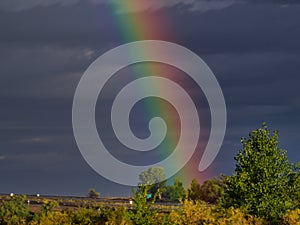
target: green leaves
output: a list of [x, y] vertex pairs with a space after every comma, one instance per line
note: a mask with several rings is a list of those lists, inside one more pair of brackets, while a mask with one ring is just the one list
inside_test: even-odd
[[200, 200], [201, 194], [201, 187], [197, 180], [194, 178], [191, 183], [190, 188], [188, 190], [188, 196], [189, 200], [194, 200], [192, 201]]
[[0, 224], [9, 224], [13, 225], [26, 224], [26, 219], [28, 218], [29, 214], [29, 210], [28, 206], [25, 202], [27, 197], [23, 196], [17, 196], [15, 195], [8, 201], [3, 202], [3, 205], [0, 205]]
[[259, 216], [268, 220], [275, 225], [288, 209], [295, 209], [298, 194], [299, 196], [298, 181], [299, 173], [293, 164], [289, 163], [286, 152], [278, 147], [278, 132], [274, 131], [272, 134], [264, 123], [263, 127], [251, 132], [248, 139], [242, 138], [243, 149], [241, 149], [235, 157], [237, 163], [235, 172], [232, 176], [225, 179], [226, 186], [224, 198], [222, 200], [222, 205], [226, 207], [232, 206], [237, 207], [246, 208], [251, 214]]
[[144, 171], [139, 175], [139, 179], [141, 180], [142, 184], [147, 185], [153, 185], [155, 184], [164, 182], [166, 180], [166, 176], [162, 167], [150, 167], [148, 170]]
[[139, 186], [138, 190], [135, 193], [133, 190], [133, 197], [134, 207], [133, 211], [129, 211], [129, 216], [135, 225], [148, 225], [152, 224], [156, 213], [155, 211], [151, 209], [151, 208], [155, 202], [158, 193], [155, 193], [154, 197], [153, 198], [149, 203], [147, 200], [147, 195], [149, 191], [150, 186], [146, 185], [142, 186]]
[[166, 187], [166, 191], [163, 194], [164, 197], [169, 198], [167, 199], [173, 202], [179, 202], [185, 198], [185, 190], [183, 186], [183, 184], [180, 179], [181, 178], [175, 178], [174, 180], [174, 184]]
[[59, 206], [58, 202], [56, 201], [51, 201], [45, 200], [43, 203], [42, 207], [41, 208], [41, 213], [46, 215], [47, 216], [49, 212], [53, 210], [54, 209]]
[[96, 198], [100, 197], [100, 193], [98, 192], [93, 188], [91, 188], [90, 190], [89, 188], [88, 197], [92, 198]]
[[192, 180], [190, 188], [188, 190], [188, 199], [191, 200], [195, 201], [200, 200], [207, 202], [207, 203], [216, 204], [220, 201], [219, 200], [224, 193], [224, 182], [225, 176], [223, 175], [222, 174], [220, 178], [214, 177], [214, 178], [210, 180], [206, 180], [202, 185], [199, 184], [196, 179]]
[[200, 199], [206, 202], [214, 204], [218, 203], [219, 198], [224, 194], [224, 184], [222, 179], [213, 178], [213, 179], [205, 181], [201, 187], [200, 192]]
[[149, 192], [153, 195], [158, 192], [159, 192], [159, 198], [161, 198], [160, 194], [164, 189], [166, 185], [166, 176], [164, 170], [164, 168], [160, 167], [151, 167], [147, 170], [140, 173], [139, 178], [141, 181], [141, 185], [145, 186], [146, 185], [150, 187], [150, 188]]

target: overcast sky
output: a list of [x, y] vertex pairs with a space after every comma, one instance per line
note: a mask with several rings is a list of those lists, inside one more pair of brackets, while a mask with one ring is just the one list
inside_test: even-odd
[[[240, 138], [247, 135], [252, 130], [260, 127], [263, 121], [267, 122], [270, 129], [279, 131], [280, 146], [287, 150], [290, 160], [294, 162], [300, 161], [299, 147], [300, 131], [300, 95], [299, 91], [300, 75], [300, 5], [298, 0], [160, 0], [143, 1], [135, 7], [125, 7], [116, 0], [114, 9], [103, 0], [0, 0], [0, 106], [0, 193], [30, 193], [76, 195], [85, 195], [90, 187], [94, 187], [103, 196], [130, 195], [130, 188], [110, 182], [93, 171], [82, 157], [74, 139], [72, 127], [72, 102], [76, 87], [83, 73], [94, 60], [108, 50], [128, 41], [123, 38], [118, 21], [118, 17], [147, 14], [147, 18], [153, 18], [153, 26], [159, 26], [154, 21], [159, 15], [163, 15], [161, 23], [167, 26], [168, 34], [154, 33], [143, 39], [155, 39], [175, 42], [192, 50], [204, 60], [214, 73], [224, 93], [228, 114], [227, 130], [221, 150], [213, 164], [203, 173], [197, 173], [198, 155], [193, 160], [194, 170], [200, 182], [222, 173], [231, 174], [235, 167], [234, 156], [241, 147]], [[205, 118], [210, 118], [205, 99], [201, 99], [203, 113]], [[105, 137], [109, 141], [113, 133], [103, 131], [99, 135]], [[119, 145], [113, 138], [110, 144], [115, 145], [117, 155]], [[201, 121], [205, 131], [210, 121]], [[123, 151], [121, 157], [126, 160], [126, 155]], [[107, 107], [104, 103], [96, 108]], [[101, 123], [101, 112], [97, 121]], [[204, 131], [203, 140], [207, 140]], [[194, 90], [191, 83], [190, 92]], [[177, 176], [185, 176], [181, 172]], [[144, 133], [139, 128], [137, 132]]]

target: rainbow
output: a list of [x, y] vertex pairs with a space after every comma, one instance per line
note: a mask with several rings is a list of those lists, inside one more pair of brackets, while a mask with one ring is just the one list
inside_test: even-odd
[[166, 16], [160, 13], [157, 13], [146, 10], [141, 12], [131, 12], [132, 8], [133, 9], [145, 8], [145, 6], [149, 0], [132, 0], [128, 1], [111, 1], [111, 8], [115, 15], [116, 23], [120, 31], [120, 35], [124, 41], [129, 42], [140, 40], [145, 40], [149, 39], [154, 40], [154, 39], [161, 40], [172, 41], [172, 34], [170, 30], [169, 31], [170, 26], [168, 24]]
[[[140, 0], [128, 1], [111, 1], [110, 7], [114, 14], [114, 20], [119, 30], [119, 34], [121, 38], [125, 43], [134, 41], [145, 40], [161, 40], [173, 42], [176, 42], [174, 32], [171, 31], [171, 26], [169, 25], [167, 17], [161, 13], [147, 10], [132, 12], [132, 9], [142, 8], [146, 8], [145, 5], [147, 1]], [[180, 172], [175, 175], [181, 179], [185, 185], [189, 184], [194, 177], [199, 181], [202, 181], [204, 175], [199, 173], [198, 168], [200, 157], [195, 155], [201, 154], [201, 149], [206, 148], [200, 144], [190, 161], [186, 164]], [[172, 121], [173, 115], [170, 117], [167, 107], [162, 103], [157, 103], [155, 104], [150, 104], [146, 106], [146, 110], [150, 113], [157, 112], [164, 118], [171, 118], [167, 123], [171, 125], [168, 127], [168, 131], [176, 132], [180, 132], [180, 125], [174, 121]], [[167, 69], [156, 66], [147, 65], [134, 71], [138, 74], [156, 74], [171, 79]], [[163, 159], [169, 155], [170, 153], [167, 147], [176, 145], [179, 136], [173, 135], [167, 135], [164, 143], [159, 150], [160, 153], [159, 158]], [[139, 52], [135, 52], [130, 54], [143, 54], [148, 51], [155, 51], [159, 53], [160, 49], [140, 49]], [[161, 89], [157, 84], [148, 84], [157, 89], [158, 92], [167, 91], [169, 90]], [[181, 158], [178, 158], [176, 163], [180, 163]], [[180, 80], [174, 81], [180, 84]], [[185, 154], [183, 149], [181, 154]], [[174, 115], [174, 117], [179, 118]]]

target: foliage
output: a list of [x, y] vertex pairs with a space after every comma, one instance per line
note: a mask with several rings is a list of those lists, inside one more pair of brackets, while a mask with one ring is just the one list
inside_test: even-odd
[[195, 202], [190, 200], [185, 200], [183, 207], [180, 210], [171, 212], [168, 219], [168, 223], [173, 225], [187, 225], [185, 224], [194, 225], [204, 224], [219, 225], [237, 225], [235, 224], [244, 225], [260, 225], [265, 224], [263, 220], [254, 216], [250, 216], [243, 213], [241, 210], [232, 208], [226, 209], [219, 208], [216, 206], [211, 206], [204, 202], [198, 201]]
[[100, 224], [100, 221], [107, 221], [107, 220], [106, 216], [103, 216], [103, 214], [101, 212], [102, 209], [96, 210], [94, 209], [80, 208], [71, 213], [71, 219], [73, 224], [83, 225], [96, 224]]
[[29, 210], [28, 206], [25, 202], [26, 200], [26, 196], [19, 196], [13, 195], [9, 201], [5, 201], [1, 207], [0, 205], [0, 224], [6, 225], [5, 224], [9, 225], [26, 224], [26, 221], [29, 216]]
[[195, 202], [186, 200], [185, 199], [183, 207], [180, 210], [176, 211], [172, 211], [169, 216], [169, 224], [183, 225], [187, 224], [191, 225], [206, 224], [214, 223], [216, 221], [214, 217], [212, 215], [211, 217], [212, 210], [211, 212], [211, 207], [208, 207], [205, 203], [198, 201]]
[[[153, 195], [158, 192], [160, 192], [161, 193], [164, 189], [166, 185], [166, 176], [164, 172], [164, 168], [160, 167], [151, 167], [147, 170], [140, 173], [139, 178], [141, 181], [140, 185], [145, 186], [145, 185], [149, 185], [150, 187], [149, 192]], [[160, 199], [160, 194], [159, 197]]]
[[58, 202], [53, 200], [54, 201], [50, 201], [46, 199], [45, 201], [44, 199], [41, 209], [41, 214], [45, 214], [47, 216], [49, 212], [54, 210], [55, 208], [59, 206]]
[[43, 213], [38, 216], [39, 217], [34, 217], [34, 219], [28, 224], [33, 225], [41, 225], [39, 224], [46, 225], [71, 225], [73, 224], [71, 218], [67, 212], [53, 211], [49, 211], [48, 210], [47, 215]]
[[293, 210], [288, 210], [284, 216], [283, 219], [283, 223], [286, 225], [300, 225], [300, 208]]
[[95, 190], [96, 189], [92, 188], [89, 190], [88, 197], [92, 198], [96, 198], [100, 197], [100, 193], [95, 191]]
[[235, 158], [237, 162], [235, 173], [232, 176], [225, 179], [226, 186], [224, 198], [222, 200], [222, 206], [240, 208], [246, 209], [251, 214], [259, 216], [266, 219], [272, 223], [277, 224], [288, 209], [293, 209], [296, 205], [296, 195], [299, 190], [297, 190], [296, 178], [297, 172], [294, 165], [289, 162], [285, 151], [278, 148], [278, 131], [274, 131], [272, 136], [265, 123], [262, 128], [252, 131], [249, 135], [249, 139], [242, 138], [243, 149], [239, 151]]
[[201, 194], [201, 189], [200, 185], [196, 179], [194, 178], [191, 183], [190, 188], [188, 190], [188, 199], [190, 200], [197, 201], [195, 200], [200, 200]]
[[201, 186], [196, 179], [193, 179], [191, 183], [190, 188], [187, 190], [188, 194], [188, 199], [194, 201], [201, 200], [209, 203], [216, 204], [224, 192], [224, 177], [226, 177], [222, 175], [220, 179], [219, 179], [215, 177], [213, 179], [205, 181]]
[[111, 225], [129, 225], [133, 224], [133, 223], [130, 218], [130, 215], [125, 207], [119, 207], [115, 208], [111, 209], [113, 210], [108, 210], [107, 217], [107, 222], [104, 224]]
[[[35, 213], [33, 217], [28, 214], [23, 214], [13, 213], [14, 216], [4, 219], [1, 213], [1, 220], [0, 224], [7, 225], [23, 224], [36, 225], [120, 225], [132, 225], [136, 224], [155, 225], [191, 225], [195, 224], [228, 225], [258, 225], [269, 224], [263, 219], [249, 214], [243, 209], [239, 209], [231, 207], [227, 209], [221, 207], [217, 205], [212, 205], [202, 201], [194, 201], [186, 199], [182, 205], [178, 206], [170, 212], [171, 206], [164, 206], [169, 208], [170, 213], [166, 214], [163, 211], [153, 210], [155, 201], [147, 202], [146, 197], [149, 187], [146, 186], [137, 190], [134, 194], [134, 208], [130, 209], [122, 207], [81, 208], [63, 211], [58, 211], [58, 208], [49, 208], [46, 213], [42, 211]], [[284, 225], [300, 225], [300, 209], [288, 210], [279, 224]], [[12, 197], [7, 203], [13, 205], [10, 201], [17, 202]], [[20, 205], [24, 204], [24, 201], [19, 201]], [[5, 208], [1, 206], [2, 213]]]
[[293, 167], [295, 168], [293, 170], [291, 173], [290, 179], [289, 181], [289, 185], [292, 185], [292, 192], [294, 196], [294, 199], [298, 200], [295, 203], [297, 207], [300, 208], [300, 163], [298, 163], [298, 165]]
[[220, 225], [226, 225], [230, 224], [235, 225], [235, 224], [244, 225], [263, 225], [268, 224], [264, 219], [254, 216], [250, 215], [246, 213], [242, 210], [240, 209], [236, 209], [232, 207], [229, 208], [225, 210], [222, 210], [221, 208], [220, 212], [215, 216], [219, 219], [217, 219], [217, 224]]
[[171, 201], [176, 202], [183, 200], [184, 200], [185, 196], [185, 190], [183, 186], [183, 184], [180, 179], [181, 178], [175, 178], [174, 180], [174, 184], [166, 187], [166, 189], [163, 195]]
[[140, 186], [138, 190], [135, 193], [133, 190], [133, 197], [134, 207], [133, 211], [129, 211], [129, 216], [135, 225], [150, 225], [154, 219], [156, 212], [153, 210], [151, 208], [155, 202], [158, 192], [155, 193], [153, 198], [150, 202], [148, 201], [147, 200], [147, 196], [150, 187], [147, 185], [143, 186]]
[[200, 199], [206, 202], [214, 204], [218, 203], [218, 201], [220, 198], [224, 193], [224, 181], [221, 179], [213, 178], [213, 179], [205, 181], [201, 186], [200, 189]]

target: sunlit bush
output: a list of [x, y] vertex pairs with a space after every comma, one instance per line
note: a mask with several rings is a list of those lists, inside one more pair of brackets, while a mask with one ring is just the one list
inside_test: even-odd
[[294, 209], [296, 210], [291, 210], [287, 211], [287, 212], [283, 218], [283, 223], [286, 225], [300, 225], [300, 209]]
[[225, 209], [221, 209], [221, 213], [220, 211], [219, 214], [217, 222], [218, 225], [236, 225], [234, 224], [243, 225], [263, 225], [268, 223], [264, 221], [264, 220], [255, 216], [249, 215], [250, 214], [245, 214], [242, 210], [233, 208], [234, 207], [229, 207], [231, 208], [224, 210]]
[[127, 209], [124, 207], [117, 207], [106, 211], [107, 220], [109, 220], [104, 224], [109, 225], [132, 225], [133, 223], [130, 218], [130, 216]]
[[71, 219], [68, 213], [67, 212], [53, 211], [48, 211], [47, 214], [41, 214], [37, 219], [37, 217], [32, 220], [29, 224], [32, 225], [71, 225], [73, 224]]
[[29, 210], [28, 206], [25, 202], [26, 200], [26, 196], [12, 196], [10, 200], [4, 202], [0, 207], [0, 224], [6, 225], [19, 225], [26, 224], [27, 220], [29, 217]]
[[212, 208], [205, 203], [198, 201], [196, 202], [185, 200], [183, 207], [180, 210], [172, 211], [169, 216], [169, 221], [168, 219], [169, 224], [176, 224], [180, 225], [187, 224], [193, 225], [204, 224], [213, 224], [217, 221], [216, 220], [212, 215]]
[[266, 224], [262, 219], [252, 216], [245, 214], [241, 210], [232, 208], [227, 209], [219, 208], [216, 206], [209, 205], [203, 202], [198, 201], [194, 203], [193, 201], [185, 201], [182, 209], [176, 211], [172, 211], [169, 216], [168, 224], [185, 225], [187, 224], [192, 225], [225, 225], [261, 225]]
[[[84, 225], [95, 224], [104, 224], [104, 223], [107, 219], [106, 216], [101, 213], [101, 211], [93, 209], [80, 208], [70, 213], [72, 215], [70, 215], [72, 222], [72, 224]], [[101, 223], [99, 222], [103, 221], [103, 223]]]

